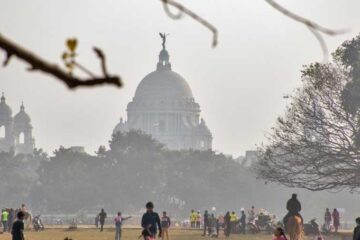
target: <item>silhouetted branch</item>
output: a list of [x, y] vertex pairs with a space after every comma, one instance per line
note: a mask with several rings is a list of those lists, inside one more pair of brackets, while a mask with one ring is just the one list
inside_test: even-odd
[[328, 52], [326, 44], [321, 34], [321, 33], [326, 34], [332, 36], [340, 34], [347, 32], [347, 30], [335, 30], [324, 27], [320, 25], [315, 22], [296, 14], [290, 11], [277, 3], [276, 1], [272, 0], [264, 0], [269, 4], [275, 9], [282, 13], [293, 20], [301, 23], [307, 26], [309, 29], [314, 35], [318, 41], [322, 49], [325, 61], [326, 59], [327, 61]]
[[308, 27], [309, 29], [313, 34], [318, 41], [322, 50], [323, 54], [323, 60], [325, 63], [328, 59], [328, 56], [329, 54], [327, 46], [325, 41], [321, 34], [317, 31], [312, 28]]
[[[324, 27], [320, 25], [315, 22], [303, 17], [296, 14], [283, 7], [273, 0], [264, 0], [269, 4], [275, 9], [282, 13], [288, 17], [307, 26], [314, 35], [318, 41], [321, 47], [324, 56], [324, 60], [327, 60], [328, 50], [325, 42], [321, 33], [326, 34], [331, 36], [344, 33], [347, 30], [335, 30]], [[174, 0], [159, 0], [163, 3], [164, 9], [168, 16], [174, 19], [179, 19], [185, 14], [191, 17], [196, 21], [200, 23], [210, 30], [213, 34], [213, 41], [212, 46], [215, 47], [218, 41], [218, 32], [216, 28], [206, 20], [202, 18], [198, 15], [183, 5]], [[170, 10], [169, 5], [173, 6], [179, 12], [174, 13]]]
[[[212, 45], [215, 48], [218, 43], [218, 30], [210, 23], [209, 22], [181, 4], [173, 0], [160, 0], [164, 5], [164, 9], [168, 16], [173, 19], [179, 19], [182, 17], [183, 13], [189, 16], [201, 24], [205, 27], [209, 29], [212, 33], [213, 34]], [[179, 12], [176, 14], [172, 13], [168, 6], [169, 5], [170, 5], [176, 8]]]
[[93, 48], [93, 49], [100, 60], [101, 61], [101, 65], [102, 71], [104, 76], [107, 77], [109, 76], [108, 71], [107, 73], [106, 60], [105, 55], [102, 50], [96, 47]]
[[[43, 59], [26, 49], [18, 45], [0, 34], [0, 48], [4, 50], [6, 54], [5, 60], [3, 64], [5, 66], [8, 64], [11, 57], [15, 56], [30, 64], [29, 70], [34, 70], [41, 71], [45, 73], [49, 74], [55, 77], [64, 83], [70, 88], [74, 88], [84, 86], [90, 86], [106, 84], [114, 85], [118, 87], [122, 87], [122, 82], [119, 76], [110, 76], [106, 73], [104, 77], [95, 77], [88, 79], [84, 79], [78, 78], [73, 76], [61, 69], [58, 65], [50, 63]], [[105, 56], [102, 54], [102, 58], [98, 56], [101, 60], [103, 68], [104, 70], [105, 60]]]

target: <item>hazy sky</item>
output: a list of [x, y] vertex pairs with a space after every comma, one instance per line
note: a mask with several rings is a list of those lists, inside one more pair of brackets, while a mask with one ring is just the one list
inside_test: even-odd
[[[90, 154], [100, 145], [106, 145], [114, 127], [122, 116], [126, 116], [126, 105], [132, 98], [138, 84], [144, 76], [155, 69], [161, 45], [158, 31], [170, 33], [167, 43], [173, 70], [181, 74], [191, 86], [195, 99], [201, 106], [202, 114], [213, 134], [214, 140], [214, 149], [236, 156], [264, 141], [264, 136], [274, 124], [276, 117], [283, 113], [286, 102], [282, 96], [300, 85], [300, 70], [303, 64], [322, 60], [321, 50], [313, 35], [303, 26], [290, 20], [270, 7], [262, 0], [179, 0], [207, 19], [219, 29], [219, 47], [211, 49], [211, 35], [209, 31], [187, 17], [177, 22], [166, 17], [159, 0], [31, 0], [0, 0], [0, 33], [13, 39], [47, 59], [60, 64], [65, 38], [74, 37], [79, 39], [79, 61], [93, 70], [99, 70], [99, 65], [91, 49], [94, 45], [102, 48], [107, 53], [109, 72], [122, 75], [125, 83], [124, 88], [104, 87], [71, 91], [52, 77], [39, 73], [30, 73], [25, 70], [27, 66], [14, 58], [8, 67], [0, 69], [0, 90], [6, 93], [7, 101], [14, 113], [18, 112], [21, 101], [25, 103], [26, 110], [31, 116], [37, 145], [50, 153], [61, 145], [68, 146], [77, 145], [84, 146]], [[278, 1], [297, 13], [315, 20], [323, 25], [334, 28], [349, 28], [352, 32], [336, 37], [325, 37], [331, 52], [345, 40], [354, 36], [360, 32], [360, 1], [356, 0], [283, 0]]]

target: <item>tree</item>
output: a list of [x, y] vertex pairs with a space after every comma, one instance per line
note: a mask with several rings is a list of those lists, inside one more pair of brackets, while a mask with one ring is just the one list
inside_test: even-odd
[[61, 147], [54, 152], [54, 156], [43, 162], [38, 170], [39, 178], [31, 189], [30, 197], [32, 204], [36, 209], [49, 212], [73, 212], [82, 209], [93, 209], [103, 205], [110, 211], [117, 211], [119, 207], [133, 213], [143, 207], [145, 201], [150, 200], [170, 211], [178, 213], [185, 209], [191, 208], [202, 209], [221, 205], [224, 209], [229, 208], [238, 202], [241, 197], [245, 198], [240, 191], [235, 191], [239, 188], [246, 190], [252, 186], [246, 183], [247, 170], [244, 169], [230, 157], [210, 151], [193, 151], [189, 150], [177, 151], [168, 150], [151, 136], [138, 131], [120, 132], [113, 135], [109, 143], [110, 147], [107, 151], [103, 146], [100, 154], [92, 156]]
[[98, 177], [102, 177], [102, 170], [104, 163], [98, 159], [85, 153], [73, 151], [73, 150], [60, 147], [58, 150], [54, 151], [54, 156], [43, 162], [42, 163], [38, 170], [39, 179], [31, 191], [31, 199], [34, 207], [40, 210], [45, 211], [59, 212], [66, 211], [64, 212], [76, 211], [80, 209], [99, 204], [102, 200], [98, 197], [102, 186], [99, 182]]
[[20, 206], [20, 204], [26, 202], [28, 199], [32, 189], [36, 183], [40, 179], [37, 171], [40, 165], [46, 158], [42, 150], [35, 150], [33, 155], [27, 155], [21, 154], [15, 155], [14, 152], [0, 152], [0, 192], [2, 193], [0, 199], [4, 207], [5, 206]]
[[260, 161], [255, 168], [260, 178], [281, 183], [290, 187], [299, 187], [314, 190], [337, 189], [347, 189], [355, 191], [360, 189], [360, 94], [360, 60], [360, 35], [355, 38], [342, 44], [333, 55], [333, 62], [325, 64], [315, 63], [306, 66], [302, 72], [302, 78], [303, 84], [291, 98], [293, 102], [287, 109], [284, 117], [279, 117], [276, 125], [269, 137], [269, 144], [261, 147]]

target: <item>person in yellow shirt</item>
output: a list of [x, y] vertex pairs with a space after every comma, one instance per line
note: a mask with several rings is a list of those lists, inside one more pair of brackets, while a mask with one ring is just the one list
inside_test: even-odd
[[230, 215], [230, 220], [231, 230], [233, 234], [236, 230], [235, 227], [236, 229], [236, 223], [237, 225], [238, 218], [235, 212], [233, 210], [232, 213]]
[[196, 226], [196, 221], [197, 213], [193, 210], [191, 210], [190, 216], [190, 220], [191, 228], [195, 228]]
[[7, 210], [5, 209], [3, 209], [2, 212], [1, 216], [1, 220], [3, 225], [3, 232], [5, 233], [7, 230], [8, 222], [8, 218], [9, 214]]

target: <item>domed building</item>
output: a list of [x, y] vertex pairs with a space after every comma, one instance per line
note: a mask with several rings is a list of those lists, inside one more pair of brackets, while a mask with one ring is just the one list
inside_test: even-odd
[[156, 70], [145, 76], [138, 86], [133, 99], [127, 106], [127, 122], [121, 118], [120, 123], [114, 128], [114, 133], [119, 131], [140, 130], [152, 135], [156, 139], [167, 146], [167, 148], [175, 150], [187, 149], [202, 150], [207, 150], [212, 148], [212, 135], [204, 120], [200, 118], [200, 105], [195, 101], [190, 87], [184, 78], [179, 74], [173, 71], [169, 59], [169, 54], [165, 47], [166, 36], [162, 34], [163, 42], [163, 48], [160, 52]]
[[6, 100], [4, 94], [2, 94], [0, 105], [0, 152], [6, 152], [13, 151], [17, 154], [32, 154], [34, 149], [34, 140], [32, 136], [32, 128], [30, 116], [25, 112], [25, 108], [23, 104], [20, 107], [20, 112], [13, 117], [11, 108], [6, 104]]

